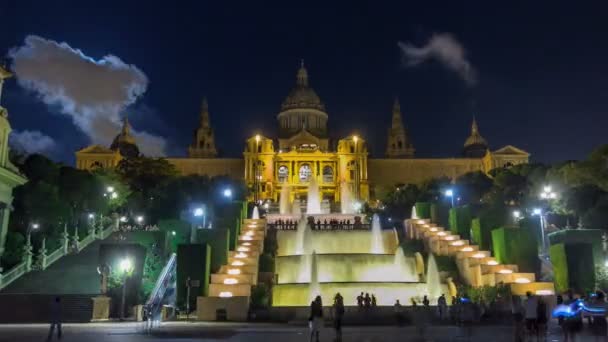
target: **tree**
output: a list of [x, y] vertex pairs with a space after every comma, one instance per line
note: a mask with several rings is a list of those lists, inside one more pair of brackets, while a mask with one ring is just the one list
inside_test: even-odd
[[493, 185], [493, 180], [484, 173], [480, 171], [466, 173], [456, 179], [456, 186], [458, 191], [458, 195], [463, 203], [478, 204], [486, 193], [490, 191]]
[[136, 158], [126, 158], [120, 161], [117, 168], [118, 173], [129, 185], [133, 191], [147, 195], [154, 188], [167, 182], [173, 178], [178, 174], [175, 166], [163, 158], [134, 157]]

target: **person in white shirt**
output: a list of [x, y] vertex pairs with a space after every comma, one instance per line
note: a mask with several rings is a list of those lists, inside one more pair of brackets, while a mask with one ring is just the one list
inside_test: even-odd
[[537, 329], [538, 307], [538, 297], [533, 296], [531, 292], [527, 292], [526, 295], [527, 298], [524, 307], [524, 314], [526, 325], [527, 332], [529, 336], [534, 336], [538, 330]]

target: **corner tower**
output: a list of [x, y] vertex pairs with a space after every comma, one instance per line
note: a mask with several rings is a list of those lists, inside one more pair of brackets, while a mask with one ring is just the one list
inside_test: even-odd
[[295, 88], [294, 86], [282, 104], [280, 113], [276, 116], [279, 122], [279, 148], [286, 151], [299, 148], [305, 144], [308, 148], [319, 149], [327, 152], [328, 144], [327, 122], [328, 118], [324, 105], [314, 90], [310, 87], [308, 73], [303, 61], [297, 73]]
[[398, 98], [395, 98], [394, 104], [393, 104], [391, 128], [389, 128], [388, 133], [386, 156], [389, 158], [413, 158], [415, 150], [409, 138], [407, 130], [404, 126], [402, 120], [402, 115]]
[[194, 133], [194, 139], [188, 150], [188, 154], [190, 158], [214, 158], [217, 156], [217, 152], [214, 139], [214, 133], [211, 127], [210, 123], [208, 105], [206, 98], [204, 98], [201, 105], [200, 118], [199, 126]]
[[486, 140], [481, 136], [475, 117], [473, 119], [471, 126], [471, 134], [466, 140], [464, 144], [463, 152], [463, 156], [469, 158], [481, 158], [485, 156], [488, 150], [488, 145]]

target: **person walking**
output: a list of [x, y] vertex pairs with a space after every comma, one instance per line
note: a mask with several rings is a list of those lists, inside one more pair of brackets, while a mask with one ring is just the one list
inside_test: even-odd
[[425, 308], [428, 308], [430, 304], [430, 302], [427, 296], [428, 295], [424, 295], [423, 300], [422, 302]]
[[526, 294], [527, 298], [524, 307], [524, 313], [526, 328], [527, 335], [531, 338], [535, 335], [537, 335], [537, 331], [538, 331], [537, 327], [538, 309], [538, 298], [532, 295], [532, 293], [528, 291]]
[[343, 300], [343, 298], [340, 293], [337, 293], [334, 299], [334, 326], [336, 334], [335, 342], [342, 342], [342, 321], [345, 311]]
[[523, 342], [525, 338], [524, 327], [524, 316], [523, 307], [521, 302], [521, 298], [519, 296], [513, 295], [511, 299], [511, 308], [513, 320], [513, 324], [514, 330], [513, 328], [514, 340], [516, 342]]
[[365, 293], [364, 302], [365, 308], [368, 309], [371, 307], [371, 298], [369, 294], [370, 293]]
[[542, 298], [538, 298], [537, 313], [537, 339], [540, 341], [545, 341], [547, 336], [547, 332], [548, 314], [547, 305]]
[[403, 308], [399, 300], [400, 299], [397, 299], [394, 305], [394, 312], [396, 321], [398, 326], [401, 326], [403, 323]]
[[595, 338], [595, 341], [604, 341], [608, 340], [607, 336], [607, 332], [608, 326], [606, 319], [606, 314], [608, 310], [608, 307], [606, 302], [604, 293], [601, 291], [597, 291], [590, 306], [593, 310], [591, 327], [592, 333]]
[[310, 337], [310, 342], [314, 341], [319, 342], [320, 340], [320, 331], [323, 325], [323, 317], [322, 300], [320, 296], [317, 296], [311, 303], [310, 308], [309, 327], [311, 332]]
[[364, 294], [362, 291], [361, 294], [356, 298], [358, 307], [360, 308], [358, 309], [362, 309], [363, 308], [364, 298]]
[[447, 312], [447, 301], [444, 293], [438, 299], [438, 309], [439, 317], [440, 321], [443, 321]]
[[377, 305], [377, 300], [374, 294], [372, 294], [371, 297], [371, 305], [372, 307], [376, 307]]
[[460, 322], [463, 332], [463, 334], [467, 341], [470, 341], [473, 335], [473, 326], [475, 318], [475, 310], [474, 305], [470, 299], [463, 297], [459, 306], [459, 316]]
[[61, 298], [57, 295], [51, 305], [50, 311], [51, 315], [50, 320], [50, 327], [48, 336], [47, 341], [52, 340], [53, 334], [56, 326], [57, 330], [57, 339], [61, 339], [62, 335], [61, 314]]

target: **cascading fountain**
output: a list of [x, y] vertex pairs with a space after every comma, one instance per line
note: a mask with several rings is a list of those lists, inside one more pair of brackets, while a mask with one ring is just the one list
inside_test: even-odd
[[311, 255], [310, 272], [309, 301], [312, 302], [317, 295], [321, 295], [321, 292], [319, 280], [318, 269], [317, 256], [315, 251], [313, 250]]
[[307, 219], [302, 218], [298, 223], [296, 234], [296, 240], [295, 255], [306, 255], [311, 253], [312, 247], [312, 233], [310, 228], [306, 220]]
[[319, 195], [319, 187], [315, 177], [311, 176], [308, 188], [307, 209], [307, 214], [321, 214], [321, 207]]
[[257, 219], [261, 218], [259, 216], [259, 210], [257, 206], [254, 206], [252, 213], [252, 219]]
[[354, 213], [354, 210], [352, 198], [352, 194], [351, 190], [346, 181], [342, 181], [340, 186], [341, 196], [340, 194], [341, 213], [344, 214], [350, 214]]
[[296, 200], [293, 201], [291, 207], [291, 211], [292, 215], [294, 215], [298, 217], [301, 216], [302, 213], [301, 212], [300, 201], [296, 199]]
[[441, 294], [441, 288], [440, 277], [438, 269], [434, 255], [431, 253], [428, 258], [427, 264], [428, 264], [427, 268], [427, 272], [426, 281], [428, 288], [428, 296], [431, 301], [436, 302]]
[[281, 215], [285, 215], [289, 213], [290, 209], [290, 203], [289, 199], [290, 195], [290, 190], [289, 186], [286, 185], [285, 184], [281, 190], [280, 195], [279, 211]]
[[[415, 270], [415, 266], [405, 255], [402, 247], [400, 245], [396, 250], [393, 263], [394, 267], [394, 274], [405, 275], [403, 276], [413, 275], [417, 278]], [[407, 278], [406, 281], [410, 281]]]
[[416, 210], [416, 206], [414, 206], [416, 205], [412, 206], [411, 215], [411, 219], [418, 219], [417, 211]]
[[382, 230], [379, 216], [376, 214], [374, 214], [372, 219], [371, 240], [371, 254], [385, 254], [384, 246], [383, 241], [382, 234]]

